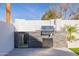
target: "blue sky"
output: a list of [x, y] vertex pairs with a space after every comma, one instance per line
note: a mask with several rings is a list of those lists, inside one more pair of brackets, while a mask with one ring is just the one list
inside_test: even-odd
[[[49, 3], [22, 3], [24, 4], [20, 3], [12, 3], [11, 6], [11, 18], [13, 22], [16, 18], [30, 20], [41, 20], [41, 18], [46, 11], [50, 8], [52, 8], [50, 7], [54, 8], [58, 10], [59, 4], [57, 3], [51, 3], [53, 4]], [[5, 21], [6, 15], [5, 3], [0, 3], [0, 19], [1, 21]], [[79, 4], [77, 4], [73, 3], [75, 4], [70, 4], [70, 6], [66, 13], [67, 14], [65, 18], [66, 19], [68, 19], [68, 17], [70, 14], [72, 10], [76, 10], [79, 6]]]

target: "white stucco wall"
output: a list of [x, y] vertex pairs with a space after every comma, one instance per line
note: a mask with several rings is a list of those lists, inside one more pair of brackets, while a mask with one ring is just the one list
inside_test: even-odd
[[0, 22], [0, 55], [4, 55], [11, 51], [14, 47], [14, 29], [13, 25], [9, 24], [11, 25], [8, 25], [4, 22]]
[[71, 26], [76, 25], [77, 25], [77, 28], [79, 28], [79, 20], [57, 20], [56, 23], [56, 29], [57, 31], [61, 31], [61, 28], [65, 27], [63, 26], [66, 25], [73, 25]]
[[79, 40], [71, 42], [68, 42], [68, 48], [79, 48]]
[[15, 19], [15, 23], [14, 24], [16, 31], [34, 31], [41, 30], [41, 26], [44, 25], [54, 25], [53, 20], [50, 20], [53, 22], [51, 22], [48, 20], [31, 20], [19, 19]]
[[56, 26], [54, 25], [54, 21], [52, 20], [31, 20], [19, 19], [15, 19], [14, 25], [17, 32], [18, 31], [32, 31], [41, 30], [41, 26], [44, 25], [52, 25], [57, 28], [54, 29], [57, 31], [61, 31], [61, 28], [65, 27], [63, 26], [66, 25], [70, 25], [68, 24], [73, 25], [77, 25], [78, 29], [79, 27], [79, 20], [64, 20], [56, 19]]

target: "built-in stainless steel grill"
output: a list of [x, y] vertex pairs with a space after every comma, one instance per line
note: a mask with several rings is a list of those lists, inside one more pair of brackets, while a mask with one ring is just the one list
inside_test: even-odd
[[42, 26], [41, 29], [41, 35], [47, 36], [46, 35], [50, 36], [50, 35], [54, 34], [54, 27], [52, 26]]
[[43, 42], [43, 47], [53, 47], [53, 36], [52, 36], [54, 33], [54, 27], [52, 26], [42, 26], [41, 29], [41, 34]]

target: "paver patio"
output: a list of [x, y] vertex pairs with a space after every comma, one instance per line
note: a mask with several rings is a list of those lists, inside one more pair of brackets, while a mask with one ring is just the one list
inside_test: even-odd
[[9, 56], [77, 56], [77, 54], [76, 54], [70, 50], [66, 48], [16, 48], [8, 54], [6, 55]]

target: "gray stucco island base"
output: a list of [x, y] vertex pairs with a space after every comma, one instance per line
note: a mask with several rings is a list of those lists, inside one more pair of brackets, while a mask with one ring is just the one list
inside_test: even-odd
[[33, 48], [42, 48], [48, 46], [46, 47], [51, 47], [58, 48], [67, 47], [67, 41], [65, 32], [55, 32], [53, 36], [52, 34], [52, 37], [47, 39], [47, 38], [44, 37], [44, 39], [41, 35], [41, 32], [39, 31], [35, 31], [37, 32], [15, 32], [15, 48], [22, 48], [20, 47], [24, 48], [22, 47]]

